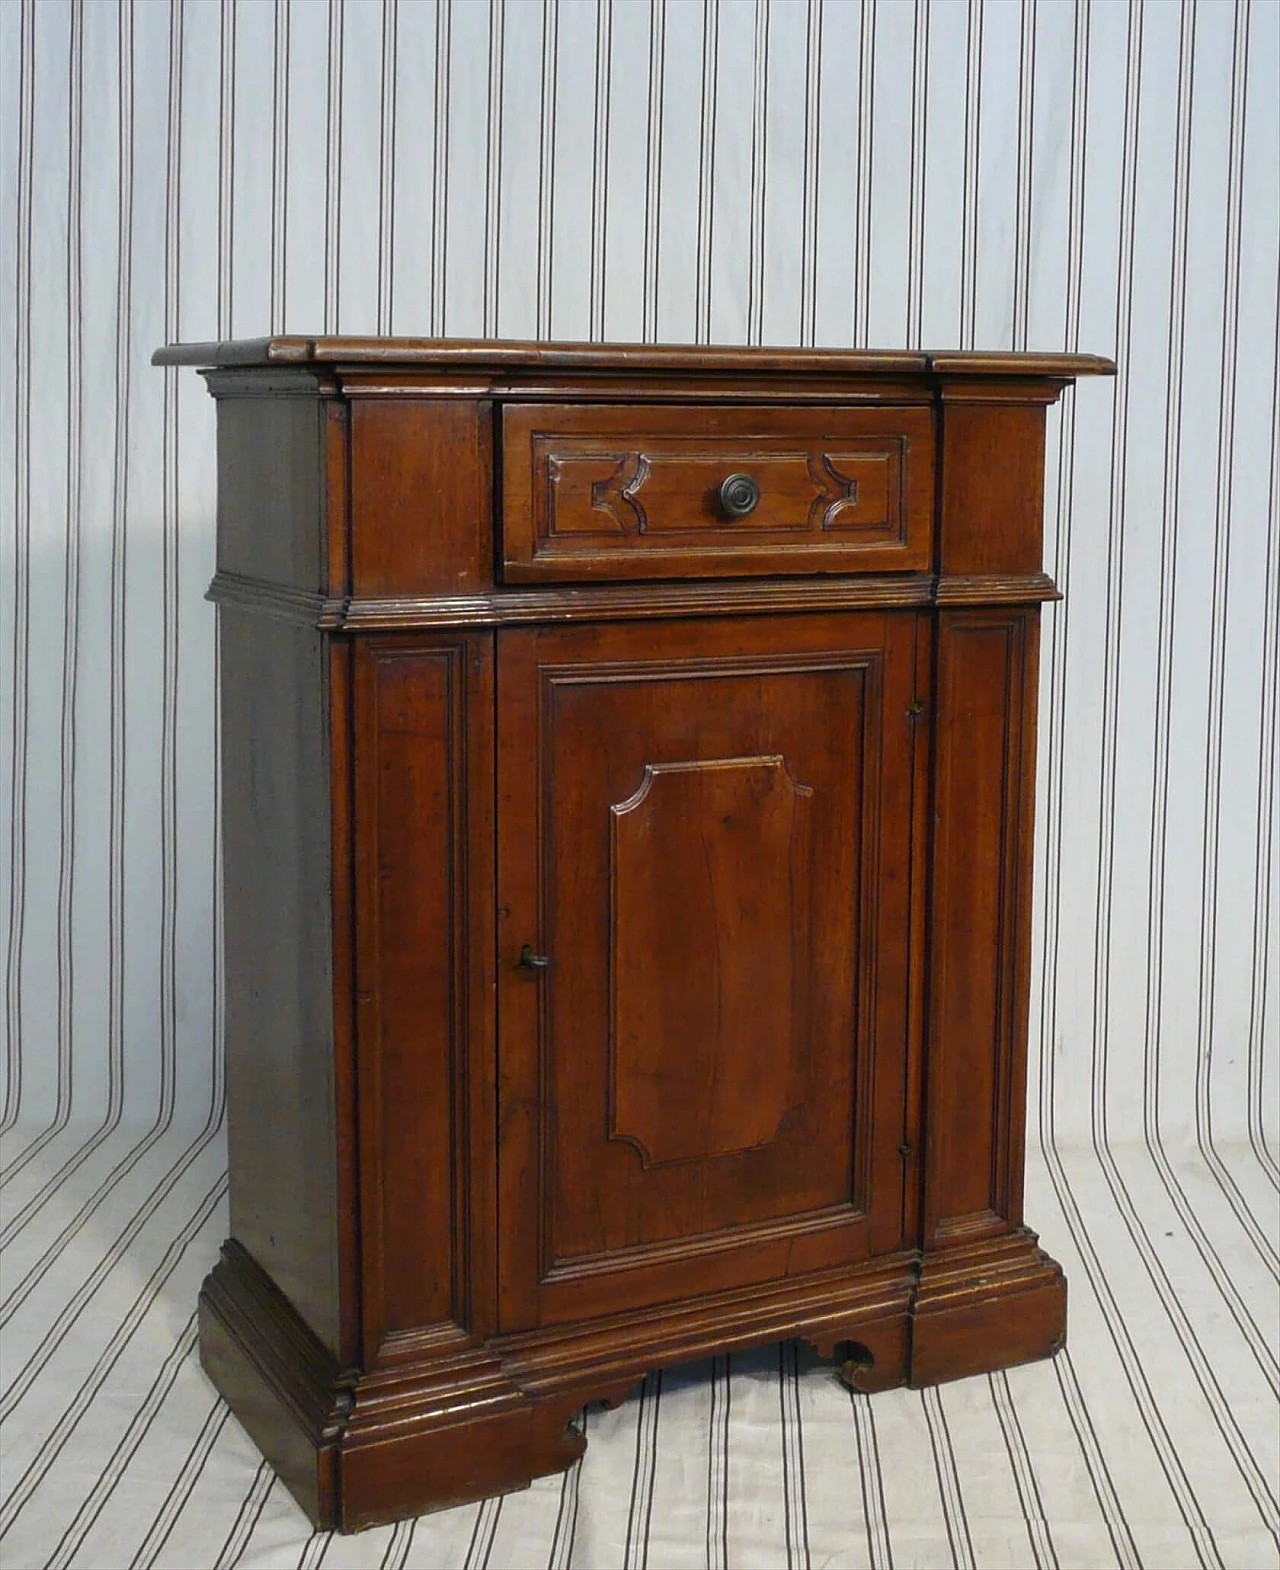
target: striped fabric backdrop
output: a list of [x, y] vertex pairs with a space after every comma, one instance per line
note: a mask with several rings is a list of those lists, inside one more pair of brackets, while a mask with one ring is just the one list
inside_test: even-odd
[[[4, 968], [1, 1552], [7, 1565], [911, 1566], [1273, 1566], [1277, 1561], [1280, 1016], [1280, 385], [1280, 5], [1272, 0], [177, 0], [0, 0], [0, 961]], [[1116, 356], [1116, 383], [1086, 383], [1050, 414], [1047, 563], [1068, 597], [1044, 623], [1028, 1212], [1073, 1283], [1071, 1347], [1053, 1363], [931, 1391], [852, 1399], [804, 1349], [788, 1345], [651, 1376], [623, 1408], [589, 1412], [586, 1461], [522, 1494], [346, 1540], [313, 1536], [194, 1363], [194, 1295], [225, 1228], [214, 614], [201, 597], [213, 570], [214, 408], [195, 376], [147, 366], [157, 343], [271, 331], [429, 334], [839, 345], [1077, 349]]]

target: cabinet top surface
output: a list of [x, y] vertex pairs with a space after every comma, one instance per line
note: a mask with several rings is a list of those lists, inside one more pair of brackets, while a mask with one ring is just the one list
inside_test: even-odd
[[205, 343], [174, 343], [156, 350], [153, 364], [222, 367], [319, 366], [441, 368], [498, 371], [537, 367], [569, 371], [607, 370], [773, 374], [976, 376], [1044, 377], [1070, 379], [1084, 375], [1114, 375], [1115, 363], [1105, 357], [1083, 354], [988, 351], [893, 351], [689, 345], [638, 345], [591, 343], [541, 343], [524, 341], [336, 336], [326, 337], [280, 336]]

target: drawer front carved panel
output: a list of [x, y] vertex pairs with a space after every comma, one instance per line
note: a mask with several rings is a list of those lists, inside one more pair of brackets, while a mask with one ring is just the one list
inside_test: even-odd
[[929, 565], [933, 465], [931, 416], [928, 410], [624, 408], [553, 405], [508, 407], [503, 414], [503, 513], [504, 575], [508, 580], [723, 575], [750, 573], [922, 569]]
[[[733, 550], [759, 535], [809, 536], [822, 531], [855, 531], [877, 544], [902, 543], [902, 439], [888, 438], [861, 451], [780, 451], [761, 457], [755, 442], [726, 443], [711, 449], [697, 439], [683, 441], [675, 437], [634, 452], [594, 451], [562, 451], [563, 438], [535, 436], [533, 451], [534, 468], [545, 473], [546, 551], [577, 549], [582, 541], [623, 537], [627, 548], [644, 548], [652, 543], [628, 538], [639, 535], [670, 535], [674, 547], [680, 535], [712, 535], [695, 543]], [[746, 472], [746, 464], [761, 494], [746, 514], [727, 512], [719, 493], [728, 476]]]
[[781, 756], [646, 765], [643, 784], [626, 802], [612, 807], [610, 954], [610, 1137], [632, 1143], [645, 1167], [730, 1155], [776, 1141], [793, 1103], [802, 1104], [807, 1087], [794, 1079], [807, 1037], [808, 964], [812, 922], [811, 789], [794, 782]]

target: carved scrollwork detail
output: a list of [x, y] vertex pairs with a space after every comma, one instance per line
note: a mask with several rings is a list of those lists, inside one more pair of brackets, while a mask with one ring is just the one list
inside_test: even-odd
[[637, 499], [637, 494], [647, 479], [650, 469], [649, 460], [641, 452], [622, 456], [607, 479], [595, 482], [591, 488], [591, 508], [610, 515], [625, 533], [630, 528], [643, 533], [647, 523], [647, 517], [644, 507]]
[[847, 507], [855, 507], [858, 503], [858, 480], [842, 474], [835, 466], [828, 454], [810, 454], [807, 463], [808, 472], [818, 492], [809, 510], [809, 524], [811, 529], [828, 529], [832, 527], [837, 515]]

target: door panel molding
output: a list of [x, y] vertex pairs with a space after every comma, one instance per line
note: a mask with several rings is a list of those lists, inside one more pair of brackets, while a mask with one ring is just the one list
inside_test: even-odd
[[[618, 1303], [749, 1283], [779, 1269], [825, 1269], [901, 1245], [903, 1201], [903, 1126], [912, 1017], [908, 957], [913, 883], [911, 809], [916, 750], [910, 715], [916, 668], [917, 617], [874, 614], [732, 625], [515, 630], [499, 635], [499, 781], [501, 1322], [505, 1330], [611, 1310]], [[537, 977], [518, 964], [526, 944], [551, 961]], [[699, 965], [722, 972], [718, 985], [699, 978]], [[881, 806], [890, 779], [891, 816]]]

